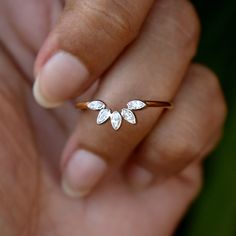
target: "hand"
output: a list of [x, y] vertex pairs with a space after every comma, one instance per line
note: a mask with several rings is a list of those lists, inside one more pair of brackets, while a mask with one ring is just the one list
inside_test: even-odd
[[[99, 127], [95, 126], [95, 113], [82, 114], [78, 130], [72, 138], [64, 155], [66, 161], [64, 174], [72, 185], [69, 192], [75, 194], [81, 194], [77, 187], [81, 176], [75, 176], [92, 172], [78, 171], [82, 162], [77, 162], [78, 167], [69, 163], [70, 153], [77, 149], [78, 143], [82, 143], [91, 150], [110, 158], [111, 167], [105, 164], [105, 168], [112, 168], [112, 173], [100, 182], [90, 196], [84, 199], [71, 199], [62, 193], [59, 186], [60, 177], [58, 163], [60, 150], [78, 116], [70, 106], [54, 111], [45, 111], [37, 107], [32, 101], [29, 89], [22, 81], [25, 77], [20, 74], [21, 70], [30, 75], [26, 58], [31, 62], [30, 57], [23, 56], [23, 62], [17, 59], [21, 69], [14, 67], [13, 58], [7, 54], [19, 56], [9, 45], [9, 40], [5, 40], [4, 46], [9, 48], [8, 53], [1, 49], [1, 64], [4, 69], [1, 73], [1, 110], [0, 131], [2, 139], [1, 152], [1, 193], [2, 199], [1, 218], [4, 223], [3, 235], [18, 235], [20, 231], [24, 234], [44, 235], [170, 235], [173, 231], [192, 200], [196, 196], [201, 184], [201, 160], [215, 145], [219, 139], [225, 114], [225, 104], [215, 75], [202, 66], [194, 65], [187, 69], [189, 62], [195, 51], [198, 29], [195, 15], [188, 3], [181, 1], [164, 1], [155, 7], [149, 21], [153, 26], [145, 25], [143, 36], [138, 39], [117, 62], [101, 82], [99, 88], [95, 90], [94, 95], [119, 107], [126, 102], [127, 94], [132, 98], [139, 96], [145, 97], [154, 94], [163, 99], [170, 99], [174, 97], [175, 109], [164, 113], [161, 117], [158, 109], [150, 109], [138, 114], [139, 124], [133, 128], [125, 124], [117, 134], [112, 130], [109, 124]], [[34, 51], [24, 50], [21, 43], [25, 41], [18, 35], [13, 44], [21, 56]], [[133, 189], [126, 183], [128, 179], [131, 184], [141, 189]], [[129, 157], [129, 164], [120, 166]], [[109, 150], [102, 145], [109, 142]], [[44, 31], [39, 30], [42, 39]], [[127, 179], [123, 178], [124, 168]], [[4, 33], [4, 38], [10, 35]], [[130, 153], [135, 146], [135, 152]], [[95, 154], [89, 154], [92, 159]], [[147, 189], [142, 188], [150, 184]], [[101, 164], [103, 159], [99, 159]], [[136, 168], [131, 167], [135, 164]]]

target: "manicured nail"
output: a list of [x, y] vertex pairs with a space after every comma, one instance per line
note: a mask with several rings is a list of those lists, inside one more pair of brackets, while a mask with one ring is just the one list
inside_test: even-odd
[[127, 177], [129, 184], [136, 188], [141, 189], [149, 186], [153, 180], [153, 176], [151, 172], [150, 172], [144, 168], [140, 166], [136, 165], [132, 165], [129, 169], [127, 173]]
[[92, 153], [85, 150], [77, 150], [74, 154], [69, 161], [67, 165], [63, 174], [62, 185], [63, 191], [68, 195], [72, 197], [83, 197], [89, 194], [90, 192], [95, 186], [103, 177], [108, 167], [106, 162], [100, 157]]
[[37, 103], [41, 106], [45, 108], [52, 108], [60, 106], [63, 103], [61, 102], [56, 102], [48, 101], [50, 100], [46, 98], [42, 93], [39, 82], [39, 77], [35, 82], [33, 88], [33, 95]]
[[88, 81], [89, 73], [85, 65], [76, 57], [71, 54], [64, 51], [60, 51], [52, 56], [46, 63], [41, 70], [38, 75], [35, 82], [33, 92], [35, 98], [38, 103], [43, 107], [50, 108], [58, 106], [66, 100], [70, 98], [74, 95], [79, 93], [80, 88], [83, 89], [85, 85]]

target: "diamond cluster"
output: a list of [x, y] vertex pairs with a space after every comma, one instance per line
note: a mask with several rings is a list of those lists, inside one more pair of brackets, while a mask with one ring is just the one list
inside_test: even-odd
[[131, 111], [134, 110], [138, 110], [143, 109], [146, 105], [143, 101], [139, 100], [134, 100], [127, 103], [127, 108], [123, 108], [120, 112], [116, 111], [112, 112], [110, 109], [106, 108], [106, 104], [99, 100], [95, 100], [97, 101], [92, 101], [87, 104], [87, 107], [91, 110], [99, 110], [99, 113], [97, 117], [97, 124], [99, 125], [105, 123], [110, 117], [111, 123], [111, 124], [114, 130], [118, 130], [121, 126], [122, 122], [122, 118], [131, 124], [136, 124], [136, 119], [135, 114]]

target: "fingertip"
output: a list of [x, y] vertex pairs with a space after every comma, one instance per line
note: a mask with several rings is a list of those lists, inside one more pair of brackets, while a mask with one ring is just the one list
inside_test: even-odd
[[48, 108], [57, 107], [55, 106], [61, 105], [62, 102], [79, 95], [88, 87], [90, 75], [88, 70], [81, 60], [73, 55], [65, 51], [60, 50], [51, 57], [43, 66], [40, 70], [40, 72], [37, 77], [34, 90], [35, 96], [36, 99], [41, 106]]
[[80, 191], [82, 190], [78, 191], [74, 190], [76, 189], [71, 188], [69, 184], [68, 183], [65, 178], [63, 178], [61, 183], [62, 191], [68, 196], [72, 198], [82, 198], [88, 195], [89, 193], [89, 191], [88, 190]]
[[144, 189], [150, 186], [153, 181], [153, 177], [154, 178], [153, 174], [144, 168], [136, 164], [133, 164], [127, 171], [127, 180], [130, 185], [134, 188], [137, 189]]
[[48, 37], [39, 51], [34, 65], [34, 73], [35, 79], [39, 74], [39, 73], [48, 60], [59, 50], [60, 50], [59, 39], [57, 34], [53, 31], [49, 34], [49, 36]]
[[68, 161], [66, 166], [63, 170], [62, 184], [62, 188], [65, 194], [71, 197], [83, 197], [89, 194], [102, 179], [106, 173], [108, 167], [106, 162], [100, 157], [86, 150], [77, 150], [71, 157]]
[[54, 108], [59, 106], [62, 105], [62, 102], [52, 102], [47, 99], [42, 93], [42, 91], [41, 91], [39, 82], [40, 78], [38, 76], [33, 86], [33, 95], [35, 99], [35, 101], [42, 107], [50, 109], [48, 108]]

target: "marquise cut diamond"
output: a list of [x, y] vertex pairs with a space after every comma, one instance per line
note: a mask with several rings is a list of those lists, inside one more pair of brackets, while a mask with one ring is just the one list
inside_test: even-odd
[[97, 117], [97, 124], [102, 124], [109, 119], [109, 118], [111, 114], [111, 113], [110, 109], [104, 109], [100, 110], [100, 111]]
[[122, 122], [122, 118], [119, 112], [115, 111], [111, 114], [110, 119], [111, 117], [111, 124], [114, 130], [118, 130], [120, 127]]
[[126, 108], [123, 108], [121, 112], [122, 117], [128, 122], [132, 124], [136, 124], [136, 119], [134, 113], [130, 110]]
[[138, 110], [144, 108], [146, 105], [143, 101], [139, 100], [135, 100], [128, 102], [127, 107], [128, 109], [133, 110]]
[[93, 101], [88, 103], [87, 106], [89, 109], [94, 110], [100, 110], [104, 108], [105, 108], [105, 104], [101, 101], [97, 100], [98, 101]]

